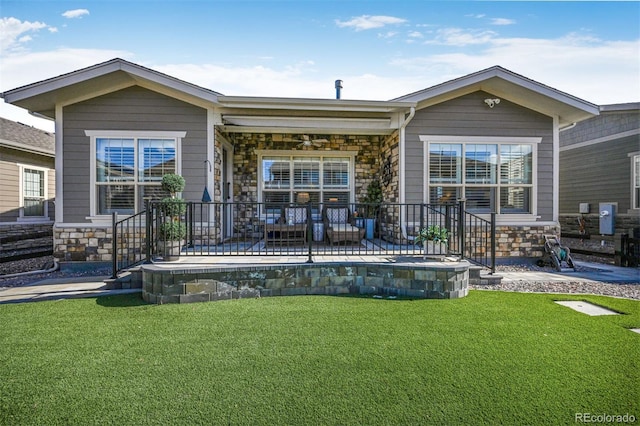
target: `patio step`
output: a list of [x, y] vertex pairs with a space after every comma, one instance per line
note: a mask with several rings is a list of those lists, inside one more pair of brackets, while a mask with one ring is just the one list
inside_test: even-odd
[[142, 270], [138, 267], [133, 267], [126, 272], [114, 279], [110, 278], [104, 281], [107, 289], [114, 290], [131, 289], [142, 288]]
[[469, 285], [496, 285], [500, 284], [503, 277], [495, 274], [491, 275], [485, 272], [487, 269], [479, 266], [469, 266]]

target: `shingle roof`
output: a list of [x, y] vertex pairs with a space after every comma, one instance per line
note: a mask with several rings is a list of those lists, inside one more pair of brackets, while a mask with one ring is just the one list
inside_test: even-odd
[[0, 144], [13, 147], [17, 149], [37, 152], [50, 155], [54, 155], [55, 151], [55, 138], [54, 134], [17, 122], [0, 117]]

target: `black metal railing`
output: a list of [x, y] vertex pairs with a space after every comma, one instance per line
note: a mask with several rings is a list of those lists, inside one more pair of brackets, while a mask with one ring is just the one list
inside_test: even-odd
[[[322, 204], [308, 202], [304, 204], [187, 202], [185, 214], [168, 219], [160, 210], [160, 202], [149, 202], [146, 211], [120, 221], [114, 220], [114, 274], [133, 265], [166, 256], [166, 249], [171, 244], [160, 236], [160, 227], [168, 220], [179, 221], [187, 231], [185, 237], [177, 242], [181, 256], [303, 256], [311, 263], [314, 256], [328, 255], [332, 256], [369, 255], [411, 256], [424, 254], [423, 244], [416, 244], [416, 239], [421, 229], [434, 225], [448, 229], [448, 245], [440, 254], [463, 257], [476, 264], [495, 270], [495, 214], [490, 221], [464, 211], [464, 202], [453, 204], [407, 204], [389, 203], [375, 204], [330, 202]], [[134, 229], [144, 230], [144, 235], [139, 236]]]
[[116, 278], [118, 272], [144, 262], [150, 259], [152, 247], [147, 243], [151, 241], [147, 236], [152, 234], [146, 225], [150, 222], [146, 218], [149, 211], [143, 211], [121, 220], [117, 220], [117, 213], [112, 213], [112, 230], [113, 234], [112, 241], [112, 277]]
[[638, 267], [640, 264], [640, 238], [634, 238], [634, 236], [625, 233], [621, 235], [620, 260], [620, 265], [627, 267]]

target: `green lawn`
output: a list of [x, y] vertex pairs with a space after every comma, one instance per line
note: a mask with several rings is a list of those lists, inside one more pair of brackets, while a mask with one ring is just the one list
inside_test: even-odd
[[[109, 424], [467, 424], [574, 424], [575, 413], [640, 415], [640, 335], [625, 329], [640, 326], [640, 301], [591, 296], [546, 295], [472, 291], [468, 297], [456, 300], [391, 301], [366, 298], [306, 296], [239, 300], [183, 305], [144, 305], [137, 295], [21, 304], [0, 306], [0, 425]], [[555, 299], [586, 300], [624, 312], [624, 316], [590, 317], [553, 303]]]

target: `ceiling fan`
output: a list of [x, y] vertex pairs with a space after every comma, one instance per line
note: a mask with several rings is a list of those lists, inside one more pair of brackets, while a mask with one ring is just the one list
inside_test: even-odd
[[329, 141], [326, 139], [310, 139], [308, 135], [302, 135], [302, 139], [300, 142], [297, 146], [298, 148], [303, 147], [308, 147], [313, 146], [318, 147], [322, 146], [322, 143], [325, 143]]

